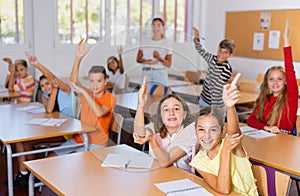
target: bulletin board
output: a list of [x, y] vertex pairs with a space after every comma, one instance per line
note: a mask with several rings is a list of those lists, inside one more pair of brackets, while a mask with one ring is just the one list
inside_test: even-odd
[[[236, 56], [254, 58], [266, 59], [283, 60], [283, 38], [286, 20], [288, 17], [290, 21], [290, 42], [292, 46], [293, 50], [293, 55], [294, 61], [300, 61], [300, 10], [263, 10], [259, 11], [228, 12], [226, 12], [226, 24], [225, 37], [228, 38], [233, 39], [236, 45], [236, 50], [234, 54]], [[276, 46], [276, 36], [279, 30], [280, 34], [278, 43], [280, 48], [274, 48], [274, 43]], [[263, 43], [259, 43], [261, 39], [259, 38], [262, 34], [264, 38]], [[263, 44], [263, 49], [259, 48]]]

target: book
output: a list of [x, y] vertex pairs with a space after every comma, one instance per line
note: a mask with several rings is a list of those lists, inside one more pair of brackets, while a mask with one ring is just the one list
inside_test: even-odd
[[205, 196], [210, 196], [214, 195], [210, 193], [204, 188], [200, 185], [186, 178], [187, 179], [184, 179], [172, 181], [160, 183], [156, 183], [155, 186], [165, 193], [166, 195], [171, 196], [200, 196], [198, 195]]
[[243, 133], [244, 134], [250, 137], [257, 138], [263, 138], [273, 136], [277, 135], [276, 134], [269, 132], [268, 132], [264, 130], [255, 129], [255, 128], [248, 126], [243, 126], [241, 127], [240, 128], [240, 129]]
[[29, 124], [35, 125], [50, 126], [59, 126], [64, 123], [67, 119], [62, 119], [58, 118], [60, 119], [54, 118], [34, 118], [30, 120], [26, 123]]

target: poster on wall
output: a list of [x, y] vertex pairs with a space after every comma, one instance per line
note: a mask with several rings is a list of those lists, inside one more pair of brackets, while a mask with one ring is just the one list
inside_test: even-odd
[[269, 37], [268, 44], [268, 48], [273, 49], [279, 49], [280, 43], [280, 31], [278, 30], [273, 30], [269, 31]]
[[264, 49], [264, 33], [254, 33], [253, 44], [253, 50], [263, 51], [262, 50]]
[[270, 28], [271, 16], [271, 12], [260, 12], [260, 29], [263, 30], [268, 30]]

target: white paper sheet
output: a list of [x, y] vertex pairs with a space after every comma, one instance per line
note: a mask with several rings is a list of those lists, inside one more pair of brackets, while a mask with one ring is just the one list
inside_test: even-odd
[[174, 196], [200, 196], [198, 195], [205, 196], [212, 196], [212, 194], [210, 193], [204, 188], [200, 185], [188, 179], [184, 179], [180, 180], [172, 181], [161, 183], [157, 183], [154, 185], [169, 196], [173, 195]]
[[35, 125], [50, 126], [59, 126], [64, 123], [67, 119], [63, 119], [51, 118], [34, 118], [30, 120], [26, 123], [29, 124]]
[[128, 168], [151, 168], [153, 162], [153, 158], [145, 154], [146, 155], [136, 154], [108, 154], [103, 162], [101, 166], [108, 167], [118, 167], [127, 169]]

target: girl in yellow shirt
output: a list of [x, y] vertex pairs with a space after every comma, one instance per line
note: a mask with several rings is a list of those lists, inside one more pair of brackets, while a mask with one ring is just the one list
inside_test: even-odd
[[237, 74], [237, 75], [231, 84], [226, 84], [223, 89], [223, 99], [226, 107], [228, 124], [227, 122], [227, 133], [223, 135], [223, 125], [224, 125], [222, 112], [217, 108], [212, 107], [203, 109], [200, 111], [198, 119], [196, 123], [196, 135], [201, 146], [200, 150], [191, 162], [190, 165], [194, 167], [212, 188], [216, 191], [223, 194], [228, 194], [232, 191], [236, 192], [242, 195], [258, 195], [257, 189], [252, 171], [250, 162], [247, 154], [241, 143], [242, 134], [239, 128], [237, 114], [235, 108], [235, 103], [239, 100], [240, 95], [235, 84], [241, 74]]

